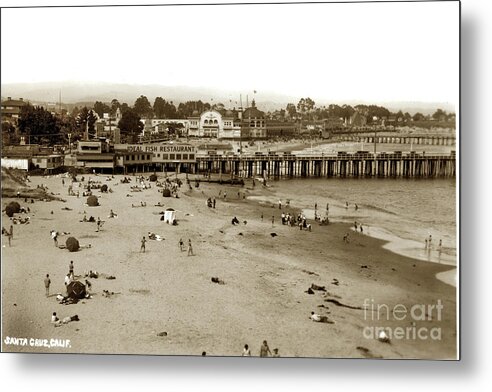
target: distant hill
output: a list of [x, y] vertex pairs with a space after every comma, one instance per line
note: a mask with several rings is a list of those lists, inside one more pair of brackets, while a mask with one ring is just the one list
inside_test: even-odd
[[[229, 108], [240, 106], [240, 93], [203, 87], [122, 84], [108, 83], [46, 82], [44, 83], [27, 83], [1, 84], [2, 100], [11, 97], [16, 99], [21, 97], [32, 102], [48, 102], [55, 103], [59, 101], [59, 96], [61, 91], [61, 99], [64, 104], [78, 104], [82, 102], [85, 104], [97, 101], [109, 102], [114, 98], [132, 105], [140, 95], [145, 95], [152, 104], [157, 95], [176, 104], [190, 100], [201, 100], [205, 102], [222, 103]], [[403, 102], [366, 102], [354, 100], [346, 101], [330, 101], [312, 97], [315, 101], [317, 106], [327, 105], [331, 103], [356, 105], [360, 103], [365, 104], [374, 104], [384, 106], [392, 111], [402, 110], [411, 114], [418, 112], [425, 114], [431, 114], [438, 108], [451, 112], [455, 111], [453, 105], [449, 103]], [[265, 111], [270, 111], [285, 108], [288, 103], [297, 103], [301, 97], [295, 97], [269, 92], [260, 92], [255, 98], [258, 107]], [[242, 106], [246, 108], [246, 95], [242, 94]], [[253, 98], [252, 93], [249, 97], [249, 103]]]

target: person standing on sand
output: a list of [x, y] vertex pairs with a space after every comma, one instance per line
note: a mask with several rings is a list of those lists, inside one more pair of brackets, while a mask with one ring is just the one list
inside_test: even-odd
[[143, 236], [141, 241], [141, 245], [140, 252], [146, 253], [145, 252], [145, 246], [146, 240], [145, 236]]
[[280, 199], [279, 198], [278, 204], [280, 210], [282, 207], [282, 203]]
[[349, 204], [350, 203], [346, 202], [345, 208], [348, 209], [349, 205]]
[[260, 357], [267, 357], [272, 354], [269, 348], [266, 340], [264, 340], [262, 345], [260, 349]]
[[216, 200], [214, 196], [213, 198], [213, 209], [217, 208], [216, 207]]
[[99, 216], [96, 223], [97, 227], [96, 233], [97, 232], [99, 232], [100, 231], [101, 223], [100, 217]]
[[275, 218], [272, 214], [272, 227], [274, 227], [274, 224]]
[[262, 212], [261, 214], [261, 220], [263, 223], [263, 221], [264, 216]]
[[242, 356], [246, 356], [251, 357], [251, 352], [249, 348], [248, 344], [245, 344], [242, 354]]
[[13, 240], [13, 225], [11, 225], [10, 228], [10, 236]]
[[73, 261], [74, 260], [70, 261], [69, 268], [69, 274], [73, 276], [74, 276], [74, 266]]
[[7, 231], [6, 235], [7, 235], [9, 247], [11, 247], [11, 240], [12, 236], [9, 231], [8, 233]]
[[183, 251], [184, 243], [181, 237], [179, 240], [179, 247], [181, 252]]
[[326, 206], [326, 210], [328, 213], [329, 209], [329, 203], [327, 203]]
[[49, 274], [47, 274], [45, 280], [44, 278], [44, 283], [46, 291], [46, 297], [49, 297], [49, 289], [51, 282], [50, 277], [49, 279]]
[[193, 251], [191, 239], [189, 239], [188, 244], [188, 254], [186, 255], [191, 256], [189, 255], [193, 256]]
[[273, 351], [273, 353], [272, 357], [279, 358], [280, 356], [279, 351], [278, 353], [279, 349], [277, 348], [276, 347]]
[[58, 243], [57, 239], [58, 235], [57, 231], [53, 230], [51, 233], [52, 238], [54, 241], [55, 246], [58, 247]]

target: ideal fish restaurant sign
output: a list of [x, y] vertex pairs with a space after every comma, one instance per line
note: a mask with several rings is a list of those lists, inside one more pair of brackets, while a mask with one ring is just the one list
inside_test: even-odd
[[197, 148], [193, 146], [185, 144], [129, 144], [125, 145], [125, 149], [129, 152], [156, 153], [180, 153], [197, 154]]

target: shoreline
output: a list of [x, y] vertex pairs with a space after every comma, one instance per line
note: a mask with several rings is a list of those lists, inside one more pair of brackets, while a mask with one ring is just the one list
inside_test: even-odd
[[[70, 338], [73, 347], [50, 350], [3, 345], [4, 351], [66, 352], [183, 355], [240, 355], [244, 343], [248, 343], [256, 355], [257, 347], [265, 339], [285, 357], [368, 357], [356, 347], [366, 347], [373, 357], [394, 358], [435, 358], [450, 359], [456, 357], [456, 290], [436, 279], [433, 275], [447, 270], [448, 266], [417, 261], [393, 253], [383, 248], [384, 241], [353, 233], [350, 244], [343, 243], [342, 238], [351, 226], [337, 222], [324, 227], [313, 224], [313, 232], [280, 225], [280, 209], [249, 200], [247, 196], [275, 195], [275, 190], [202, 183], [190, 191], [182, 188], [179, 199], [163, 198], [155, 188], [136, 193], [129, 193], [132, 184], [120, 184], [121, 175], [108, 182], [114, 193], [99, 194], [101, 207], [84, 207], [85, 198], [68, 197], [66, 202], [37, 202], [31, 206], [32, 216], [30, 225], [16, 225], [12, 248], [3, 247], [2, 281], [3, 299], [2, 308], [4, 335]], [[344, 304], [361, 307], [367, 297], [379, 303], [411, 305], [415, 303], [432, 304], [438, 299], [443, 301], [446, 311], [438, 325], [443, 329], [443, 340], [439, 342], [399, 340], [388, 345], [363, 337], [362, 330], [369, 323], [361, 311], [334, 305], [326, 300], [335, 299]], [[53, 282], [53, 291], [59, 291], [70, 259], [78, 272], [90, 269], [117, 276], [115, 280], [92, 280], [94, 297], [76, 305], [62, 306], [53, 298], [45, 298], [42, 277], [49, 272]], [[50, 229], [72, 232], [83, 244], [91, 243], [93, 247], [74, 253], [55, 248], [49, 237]], [[158, 212], [165, 208], [153, 207], [158, 201], [178, 211], [178, 227], [161, 223]], [[63, 316], [76, 313], [82, 321], [54, 329], [48, 318], [55, 309]], [[148, 241], [148, 253], [138, 253], [139, 239], [150, 231], [165, 237], [163, 242]], [[84, 209], [88, 215], [101, 216], [106, 222], [99, 234], [91, 224], [78, 222]], [[33, 178], [33, 185], [39, 182], [48, 183], [51, 191], [64, 195], [59, 176]], [[189, 257], [176, 246], [180, 237], [193, 240], [195, 256]], [[312, 310], [327, 315], [335, 324], [312, 323], [308, 317]], [[327, 291], [311, 295], [304, 293], [311, 284], [326, 286]], [[391, 328], [402, 324], [398, 320], [377, 320], [383, 326]], [[101, 297], [102, 289], [122, 293], [110, 299]], [[216, 196], [217, 209], [206, 207], [206, 198]], [[129, 208], [131, 204], [143, 200], [148, 205], [144, 208]], [[213, 284], [209, 279], [216, 276], [225, 281], [224, 285]], [[118, 214], [118, 219], [105, 219], [111, 208]], [[436, 322], [429, 320], [418, 323], [424, 327], [431, 327]], [[89, 176], [103, 183], [108, 176]], [[239, 218], [240, 225], [231, 225], [232, 216]], [[157, 337], [160, 331], [166, 331], [167, 337]], [[226, 190], [227, 198], [218, 198]]]

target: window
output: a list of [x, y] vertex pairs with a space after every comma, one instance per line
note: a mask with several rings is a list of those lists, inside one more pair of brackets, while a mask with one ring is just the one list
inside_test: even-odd
[[181, 160], [181, 154], [176, 154], [176, 158], [177, 160]]
[[151, 158], [150, 154], [147, 155], [147, 160], [150, 160]]
[[169, 159], [168, 158], [168, 154], [162, 154], [162, 158], [165, 160]]
[[183, 154], [182, 157], [183, 160], [187, 160], [188, 158], [188, 154]]
[[129, 155], [126, 155], [125, 158], [128, 162], [129, 159]]
[[191, 160], [195, 159], [195, 158], [194, 154], [189, 154], [189, 159]]
[[215, 124], [218, 124], [218, 121], [216, 119], [212, 122]]
[[170, 160], [174, 160], [175, 158], [175, 154], [169, 154], [169, 158]]

